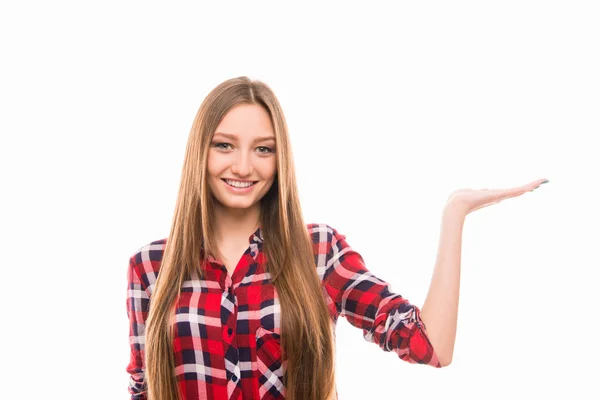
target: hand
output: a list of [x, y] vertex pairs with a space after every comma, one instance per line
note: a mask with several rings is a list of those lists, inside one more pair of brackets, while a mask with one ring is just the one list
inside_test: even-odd
[[549, 182], [545, 179], [538, 179], [530, 183], [520, 186], [504, 189], [483, 189], [479, 190], [467, 189], [460, 189], [452, 192], [448, 199], [447, 204], [451, 204], [458, 207], [465, 212], [465, 215], [479, 209], [499, 202], [508, 198], [519, 196], [527, 192], [532, 191], [537, 188], [543, 183]]

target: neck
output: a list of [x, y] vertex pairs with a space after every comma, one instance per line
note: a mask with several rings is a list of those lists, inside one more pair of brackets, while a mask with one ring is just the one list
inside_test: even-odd
[[240, 239], [245, 240], [253, 233], [254, 233], [260, 224], [260, 203], [256, 203], [251, 209], [235, 209], [225, 208], [217, 203], [215, 210], [215, 234], [218, 242], [222, 243], [226, 241]]

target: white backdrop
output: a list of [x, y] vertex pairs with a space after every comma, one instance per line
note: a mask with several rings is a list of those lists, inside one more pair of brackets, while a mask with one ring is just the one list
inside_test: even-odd
[[263, 80], [276, 91], [288, 119], [306, 222], [326, 222], [347, 236], [348, 243], [363, 256], [369, 269], [416, 305], [423, 305], [436, 257], [442, 207], [450, 192], [459, 188], [500, 188], [524, 184], [542, 177], [551, 181], [533, 192], [469, 214], [464, 227], [458, 330], [453, 364], [443, 369], [408, 364], [362, 339], [362, 332], [341, 318], [337, 330], [337, 374], [340, 399], [463, 398], [590, 398], [598, 394], [598, 324], [599, 162], [597, 139], [600, 128], [600, 12], [596, 1], [427, 2], [354, 6], [346, 3], [283, 5], [272, 2], [234, 3], [222, 6], [197, 5], [193, 2], [105, 2], [16, 2], [0, 5], [1, 61], [0, 87], [2, 272], [2, 398], [126, 399], [129, 352], [125, 296], [128, 257], [141, 246], [169, 234], [188, 132], [198, 107], [208, 92], [222, 80], [241, 75]]

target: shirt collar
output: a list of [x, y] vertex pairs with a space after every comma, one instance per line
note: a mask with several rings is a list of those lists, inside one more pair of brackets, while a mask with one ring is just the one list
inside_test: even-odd
[[[249, 236], [249, 242], [252, 243], [263, 243], [264, 239], [263, 235], [262, 230], [259, 226], [254, 233]], [[215, 263], [218, 262], [212, 255], [209, 255], [208, 258], [209, 262]]]
[[262, 243], [264, 240], [264, 239], [261, 227], [259, 226], [256, 230], [249, 238], [249, 242], [258, 242]]

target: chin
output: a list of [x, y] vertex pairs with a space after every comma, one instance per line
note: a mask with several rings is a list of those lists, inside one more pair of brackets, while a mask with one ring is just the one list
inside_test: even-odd
[[222, 207], [232, 209], [248, 209], [254, 206], [256, 203], [252, 202], [242, 201], [232, 201], [226, 197], [225, 196], [224, 200], [217, 198], [216, 199], [217, 201]]
[[241, 204], [237, 203], [231, 204], [225, 203], [221, 203], [224, 207], [232, 209], [250, 209], [255, 204]]

